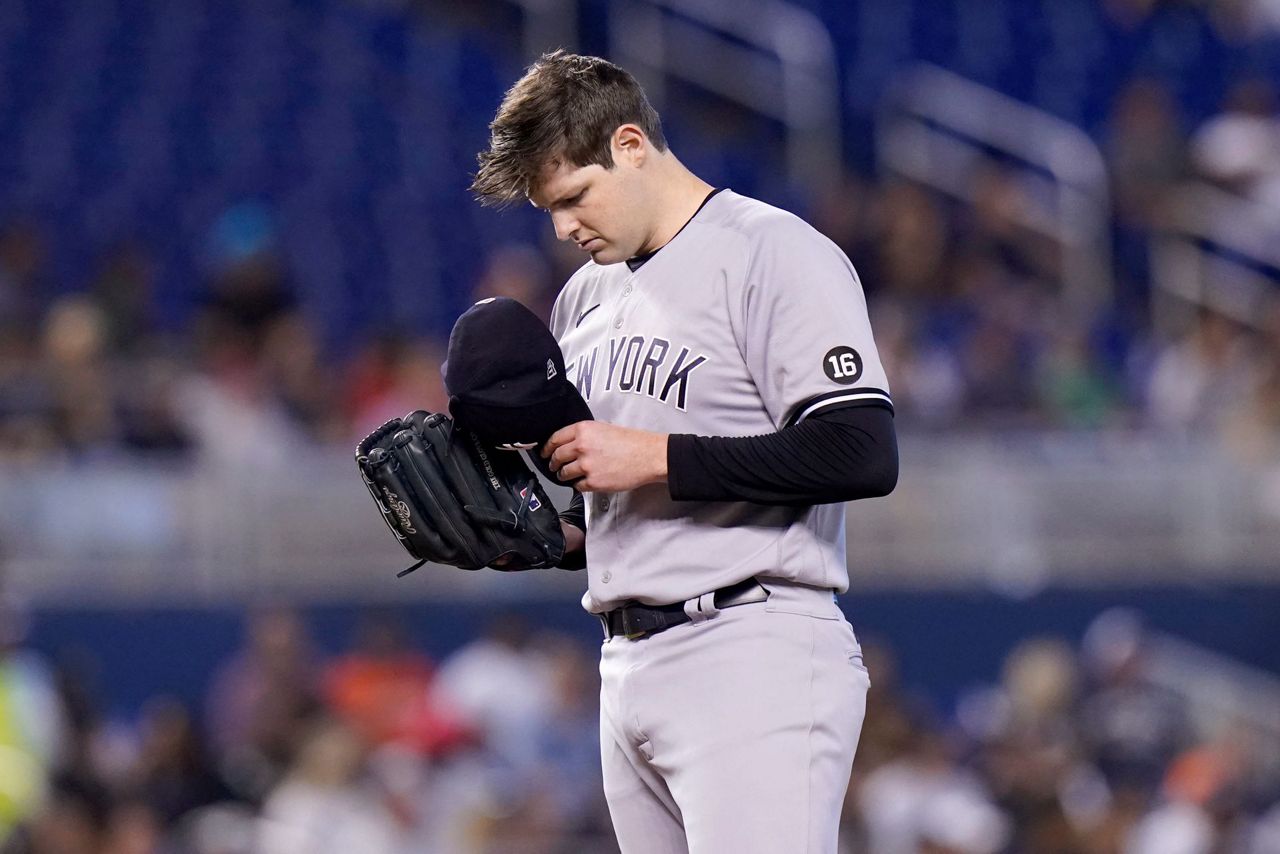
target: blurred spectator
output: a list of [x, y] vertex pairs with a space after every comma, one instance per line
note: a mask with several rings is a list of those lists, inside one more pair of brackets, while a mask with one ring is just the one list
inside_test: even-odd
[[11, 846], [18, 854], [100, 854], [105, 843], [110, 807], [110, 792], [96, 781], [71, 778], [58, 778], [53, 783], [48, 800], [41, 811], [35, 815]]
[[539, 763], [539, 734], [547, 725], [554, 702], [553, 672], [532, 639], [531, 631], [524, 621], [512, 614], [504, 614], [493, 619], [481, 637], [460, 649], [443, 662], [436, 683], [437, 696], [447, 707], [456, 711], [477, 728], [490, 758], [505, 769], [504, 773], [533, 773]]
[[130, 241], [121, 244], [103, 255], [99, 262], [100, 268], [90, 286], [90, 294], [103, 313], [111, 352], [130, 354], [144, 348], [155, 334], [156, 326], [152, 303], [155, 274], [153, 261], [146, 245], [138, 241]]
[[1118, 426], [1123, 403], [1119, 386], [1115, 379], [1103, 370], [1102, 360], [1096, 357], [1086, 330], [1066, 319], [1043, 332], [1047, 340], [1038, 362], [1037, 375], [1038, 397], [1049, 424], [1072, 428], [1095, 429]]
[[547, 722], [539, 734], [538, 747], [540, 758], [539, 785], [551, 794], [553, 808], [560, 824], [567, 828], [605, 830], [592, 824], [606, 807], [601, 789], [598, 714], [599, 679], [597, 664], [583, 645], [567, 637], [548, 636], [540, 639], [539, 648], [549, 671], [551, 691], [551, 702]]
[[1214, 854], [1221, 851], [1250, 853], [1250, 840], [1257, 838], [1253, 819], [1247, 810], [1251, 806], [1250, 777], [1253, 754], [1262, 745], [1246, 737], [1243, 729], [1223, 726], [1215, 737], [1179, 754], [1168, 767], [1161, 788], [1161, 800], [1134, 826], [1125, 854]]
[[161, 696], [151, 700], [144, 709], [139, 726], [139, 749], [135, 765], [122, 783], [123, 790], [134, 793], [137, 802], [129, 804], [123, 817], [126, 826], [133, 827], [148, 823], [138, 815], [150, 812], [150, 822], [166, 827], [191, 810], [229, 797], [230, 793], [213, 768], [211, 759], [187, 709], [173, 699]]
[[[1224, 727], [1217, 737], [1183, 752], [1168, 766], [1162, 786], [1162, 793], [1166, 801], [1137, 826], [1134, 847], [1135, 854], [1174, 849], [1177, 844], [1169, 845], [1171, 828], [1182, 831], [1182, 841], [1191, 851], [1203, 832], [1205, 841], [1201, 850], [1240, 850], [1246, 833], [1247, 819], [1243, 810], [1247, 804], [1250, 764], [1250, 749], [1258, 746], [1238, 737], [1229, 727]], [[1150, 846], [1149, 839], [1161, 840]]]
[[286, 608], [265, 608], [246, 618], [243, 647], [218, 670], [211, 683], [206, 704], [208, 728], [212, 742], [223, 762], [223, 774], [239, 794], [257, 800], [278, 780], [295, 751], [301, 727], [319, 709], [317, 665], [313, 659], [312, 642], [300, 617]]
[[1240, 80], [1226, 96], [1223, 112], [1202, 125], [1192, 136], [1191, 147], [1194, 163], [1203, 176], [1227, 190], [1274, 207], [1280, 207], [1280, 118], [1277, 114], [1277, 93], [1272, 81], [1259, 77]]
[[1119, 94], [1112, 108], [1106, 151], [1110, 165], [1116, 217], [1122, 226], [1130, 229], [1147, 230], [1162, 224], [1169, 191], [1186, 172], [1185, 136], [1179, 123], [1176, 104], [1167, 86], [1157, 78], [1139, 77], [1129, 82]]
[[860, 788], [857, 801], [862, 824], [866, 830], [866, 849], [881, 854], [919, 854], [923, 852], [962, 852], [966, 854], [998, 854], [1009, 839], [1009, 820], [996, 808], [980, 779], [957, 766], [953, 747], [938, 733], [925, 732], [919, 735], [904, 754], [880, 766], [868, 774]]
[[1007, 846], [1010, 832], [1010, 821], [983, 794], [977, 787], [958, 785], [932, 794], [924, 804], [921, 820], [921, 854], [997, 854]]
[[[492, 854], [550, 854], [582, 850], [580, 840], [612, 838], [600, 775], [597, 700], [599, 688], [596, 666], [580, 644], [567, 638], [543, 635], [530, 645], [530, 657], [541, 662], [548, 680], [549, 704], [544, 719], [529, 718], [522, 729], [532, 741], [528, 764], [515, 764], [507, 740], [515, 731], [503, 733], [497, 744], [500, 754], [488, 749], [484, 758], [501, 763], [486, 770], [484, 788], [489, 795], [474, 811], [473, 831], [478, 838], [477, 851]], [[492, 727], [485, 731], [493, 742], [497, 731]]]
[[179, 409], [184, 387], [189, 378], [190, 366], [172, 354], [158, 351], [144, 354], [118, 367], [117, 373], [122, 387], [119, 397], [118, 419], [123, 443], [131, 452], [180, 456], [192, 450], [193, 440], [190, 428]]
[[[994, 797], [1011, 818], [1018, 849], [1027, 851], [1085, 851], [1084, 843], [1073, 823], [1092, 825], [1098, 822], [1106, 805], [1105, 783], [1084, 763], [1076, 721], [1078, 678], [1074, 654], [1064, 642], [1049, 638], [1030, 638], [1020, 643], [1006, 658], [1001, 685], [983, 698], [970, 697], [959, 721], [978, 739], [979, 753], [974, 762], [993, 791]], [[1095, 795], [1091, 804], [1082, 801], [1080, 787], [1092, 783]]]
[[200, 373], [185, 379], [177, 393], [176, 406], [182, 417], [182, 429], [192, 437], [199, 456], [215, 470], [231, 471], [247, 467], [256, 469], [281, 463], [291, 450], [306, 443], [305, 434], [291, 418], [269, 382], [265, 366], [257, 359], [256, 350], [247, 334], [228, 327], [222, 336], [204, 341]]
[[53, 406], [52, 393], [40, 370], [36, 353], [37, 329], [21, 329], [0, 324], [0, 456], [13, 459], [42, 457], [57, 449], [59, 438], [49, 426], [49, 415]]
[[1029, 280], [1022, 279], [993, 254], [968, 252], [953, 261], [956, 293], [965, 301], [956, 319], [960, 325], [959, 358], [965, 385], [965, 414], [971, 423], [992, 427], [1016, 425], [1027, 420], [1037, 412], [1032, 405], [1036, 397], [1035, 369], [1046, 301]]
[[1249, 854], [1265, 854], [1269, 852], [1280, 851], [1280, 803], [1275, 803], [1259, 820], [1253, 829], [1252, 836], [1245, 850]]
[[927, 338], [910, 316], [908, 307], [892, 297], [887, 297], [868, 308], [876, 326], [876, 343], [887, 372], [894, 398], [895, 412], [900, 413], [904, 423], [908, 420], [920, 430], [955, 425], [963, 405], [965, 390], [961, 367], [953, 350], [941, 342]]
[[1260, 370], [1249, 394], [1237, 402], [1225, 415], [1225, 433], [1230, 448], [1241, 464], [1259, 473], [1261, 480], [1259, 502], [1264, 513], [1274, 520], [1280, 520], [1280, 307], [1274, 307], [1268, 317], [1258, 359]]
[[427, 752], [444, 752], [465, 741], [469, 735], [456, 709], [434, 689], [434, 666], [427, 656], [409, 645], [406, 631], [399, 617], [387, 611], [371, 611], [363, 615], [358, 626], [353, 650], [330, 662], [322, 676], [323, 698], [333, 714], [369, 745], [400, 743]]
[[965, 252], [998, 265], [1010, 277], [1043, 291], [1048, 283], [1061, 281], [1059, 250], [1054, 241], [1035, 229], [1032, 224], [1043, 220], [1049, 214], [1041, 209], [1046, 203], [1034, 192], [1033, 177], [997, 161], [990, 159], [974, 168], [969, 178], [976, 189], [972, 207], [958, 223], [959, 241]]
[[863, 268], [862, 277], [873, 289], [890, 288], [902, 298], [935, 298], [943, 295], [946, 282], [943, 272], [947, 242], [946, 224], [937, 201], [919, 186], [896, 181], [883, 189], [876, 209], [878, 216], [876, 243], [880, 252], [871, 260], [870, 269]]
[[125, 800], [114, 805], [108, 816], [104, 842], [101, 850], [102, 854], [161, 854], [164, 836], [164, 830], [154, 809], [142, 800]]
[[447, 411], [448, 403], [441, 371], [445, 350], [444, 345], [429, 339], [414, 339], [390, 333], [369, 341], [349, 364], [344, 384], [342, 407], [352, 431], [351, 438], [353, 442], [367, 435], [387, 420], [420, 409], [439, 412]]
[[262, 361], [266, 374], [266, 380], [292, 420], [311, 441], [338, 443], [347, 438], [341, 412], [335, 403], [337, 389], [332, 372], [324, 362], [318, 339], [311, 325], [299, 314], [290, 314], [279, 319], [263, 337]]
[[261, 854], [310, 854], [317, 851], [384, 852], [391, 854], [403, 850], [402, 831], [367, 774], [365, 744], [353, 731], [334, 721], [323, 720], [314, 723], [304, 735], [299, 753], [283, 782], [272, 792], [264, 805], [255, 851]]
[[53, 304], [45, 322], [42, 343], [44, 379], [49, 388], [51, 403], [47, 426], [61, 441], [64, 447], [84, 453], [104, 450], [119, 442], [116, 405], [109, 369], [108, 335], [105, 316], [95, 302], [85, 297], [66, 297]]
[[114, 785], [130, 772], [137, 756], [137, 740], [132, 725], [120, 719], [105, 720], [101, 708], [103, 700], [97, 677], [98, 656], [84, 647], [60, 651], [55, 670], [56, 685], [65, 720], [65, 746], [58, 765], [59, 775], [66, 780], [85, 782], [96, 781], [108, 786]]
[[1125, 854], [1210, 854], [1214, 849], [1214, 831], [1210, 819], [1196, 805], [1178, 802], [1172, 802], [1162, 805], [1145, 816], [1137, 825], [1125, 848]]
[[1151, 375], [1147, 401], [1149, 416], [1154, 426], [1173, 433], [1217, 435], [1228, 414], [1236, 410], [1249, 395], [1256, 380], [1256, 361], [1244, 333], [1236, 323], [1217, 313], [1203, 309], [1183, 337], [1166, 345], [1157, 355]]
[[819, 190], [813, 204], [812, 225], [844, 251], [858, 271], [861, 283], [869, 296], [876, 296], [887, 286], [876, 266], [876, 254], [875, 225], [880, 213], [879, 207], [878, 186], [852, 170], [847, 172]]
[[[248, 202], [230, 206], [216, 221], [209, 240], [211, 278], [208, 291], [194, 324], [200, 376], [185, 383], [178, 404], [198, 448], [208, 459], [231, 466], [268, 464], [283, 459], [288, 449], [305, 441], [306, 432], [302, 424], [291, 418], [288, 398], [274, 382], [268, 357], [281, 358], [279, 348], [268, 354], [267, 345], [276, 329], [295, 318], [296, 297], [281, 259], [276, 254], [275, 227], [271, 212], [264, 205]], [[311, 362], [306, 351], [278, 370], [292, 378], [290, 367]], [[283, 333], [284, 344], [296, 344], [299, 338]], [[287, 391], [299, 392], [290, 384]]]
[[259, 854], [256, 844], [258, 829], [258, 816], [256, 811], [248, 805], [231, 802], [224, 802], [194, 810], [182, 819], [172, 833], [172, 848], [192, 854]]
[[1179, 183], [1188, 172], [1185, 134], [1175, 100], [1169, 86], [1157, 76], [1134, 78], [1121, 90], [1111, 108], [1104, 149], [1109, 170], [1114, 216], [1113, 270], [1115, 293], [1115, 312], [1137, 324], [1147, 324], [1150, 310], [1151, 235], [1170, 224], [1171, 202]]
[[1141, 620], [1133, 613], [1117, 609], [1100, 615], [1090, 626], [1084, 638], [1083, 660], [1093, 681], [1091, 695], [1081, 707], [1081, 732], [1099, 767], [1113, 788], [1132, 788], [1142, 792], [1154, 791], [1167, 764], [1188, 739], [1188, 723], [1184, 705], [1167, 691], [1150, 684], [1144, 679], [1145, 641]]
[[38, 812], [45, 800], [51, 777], [65, 751], [65, 717], [51, 670], [36, 652], [22, 648], [27, 630], [27, 616], [16, 602], [0, 596], [0, 847], [18, 824]]
[[33, 221], [20, 219], [7, 223], [0, 231], [0, 331], [29, 332], [38, 328], [46, 307], [57, 293], [47, 269], [49, 248], [38, 224]]
[[545, 322], [549, 320], [551, 308], [560, 283], [553, 283], [550, 276], [550, 268], [544, 255], [534, 246], [523, 244], [505, 244], [492, 251], [487, 260], [485, 268], [473, 290], [471, 302], [490, 297], [507, 297], [516, 300], [531, 310]]
[[212, 276], [202, 318], [208, 336], [219, 337], [224, 333], [245, 337], [253, 348], [260, 346], [273, 324], [292, 313], [297, 303], [283, 262], [277, 253], [276, 230], [273, 214], [267, 206], [256, 202], [243, 202], [231, 206], [218, 218], [209, 236], [209, 248]]

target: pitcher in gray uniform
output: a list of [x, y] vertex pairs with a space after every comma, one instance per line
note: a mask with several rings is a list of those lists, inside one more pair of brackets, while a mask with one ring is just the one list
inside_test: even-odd
[[834, 596], [847, 589], [845, 501], [888, 494], [897, 482], [897, 452], [889, 388], [873, 339], [861, 286], [849, 259], [830, 241], [793, 214], [704, 182], [685, 168], [667, 146], [659, 118], [630, 74], [601, 59], [555, 52], [537, 61], [504, 97], [472, 187], [482, 201], [500, 204], [526, 199], [549, 213], [558, 238], [573, 241], [591, 257], [560, 292], [550, 321], [569, 375], [596, 417], [558, 429], [538, 450], [552, 472], [576, 489], [574, 504], [562, 517], [571, 552], [587, 566], [583, 606], [603, 622], [601, 720], [603, 779], [614, 827], [623, 853], [832, 852], [870, 684], [857, 641]]

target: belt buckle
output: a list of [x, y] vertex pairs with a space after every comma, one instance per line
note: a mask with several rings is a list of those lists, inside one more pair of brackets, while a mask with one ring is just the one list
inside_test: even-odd
[[606, 639], [617, 637], [622, 637], [629, 640], [639, 639], [649, 634], [650, 630], [646, 629], [639, 629], [632, 631], [627, 631], [631, 622], [628, 618], [628, 613], [625, 608], [616, 609], [621, 623], [620, 631], [614, 632], [612, 628], [611, 621], [607, 612], [597, 615], [602, 624]]
[[636, 640], [644, 637], [652, 632], [653, 627], [644, 628], [634, 626], [631, 617], [632, 611], [624, 607], [621, 610], [622, 633], [623, 637], [629, 640]]

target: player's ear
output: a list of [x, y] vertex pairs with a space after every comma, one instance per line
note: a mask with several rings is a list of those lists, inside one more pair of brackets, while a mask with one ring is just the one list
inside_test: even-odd
[[645, 161], [648, 138], [636, 124], [627, 123], [619, 126], [615, 131], [611, 140], [612, 155], [615, 163], [624, 163], [634, 166], [640, 166]]

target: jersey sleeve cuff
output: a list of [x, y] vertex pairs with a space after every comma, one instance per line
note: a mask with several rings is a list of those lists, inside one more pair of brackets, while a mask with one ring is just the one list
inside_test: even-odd
[[878, 406], [886, 408], [892, 413], [894, 408], [888, 391], [873, 387], [861, 387], [830, 392], [809, 398], [794, 407], [783, 426], [788, 427], [799, 423], [818, 412], [831, 407]]

